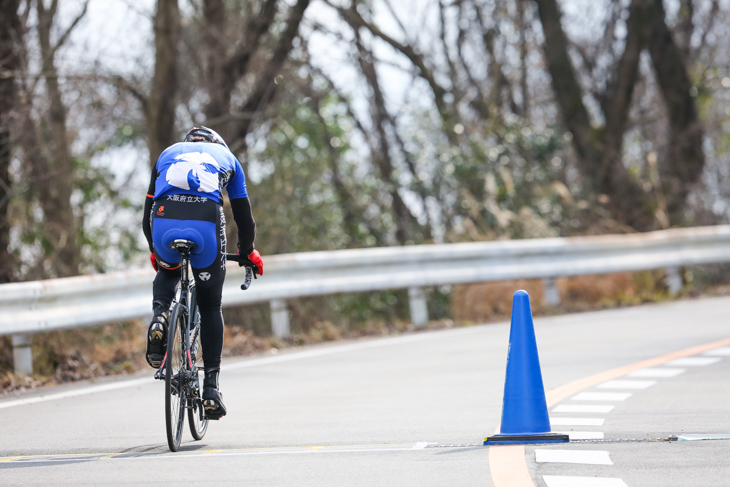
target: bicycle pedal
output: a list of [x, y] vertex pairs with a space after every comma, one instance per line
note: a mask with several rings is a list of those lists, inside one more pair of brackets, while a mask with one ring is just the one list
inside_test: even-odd
[[218, 420], [222, 417], [226, 415], [226, 410], [217, 403], [211, 400], [203, 400], [203, 407], [205, 419], [214, 420]]
[[226, 415], [225, 413], [221, 414], [213, 414], [206, 412], [204, 418], [204, 419], [209, 420], [218, 420], [222, 417]]

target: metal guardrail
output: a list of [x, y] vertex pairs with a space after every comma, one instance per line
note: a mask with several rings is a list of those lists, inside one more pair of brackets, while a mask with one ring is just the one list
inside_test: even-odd
[[[667, 230], [639, 234], [499, 241], [308, 252], [266, 257], [265, 273], [244, 293], [239, 288], [245, 272], [231, 263], [223, 292], [223, 305], [228, 306], [267, 301], [271, 303], [273, 333], [280, 337], [290, 333], [285, 299], [307, 296], [405, 288], [409, 289], [412, 322], [417, 325], [425, 324], [428, 317], [423, 287], [525, 278], [542, 278], [546, 286], [546, 301], [550, 304], [560, 303], [554, 281], [556, 277], [667, 268], [672, 292], [681, 289], [680, 266], [730, 261], [730, 225]], [[148, 269], [106, 274], [0, 285], [0, 335], [13, 335], [16, 370], [27, 373], [32, 369], [28, 335], [38, 332], [100, 324], [150, 316], [153, 271]]]

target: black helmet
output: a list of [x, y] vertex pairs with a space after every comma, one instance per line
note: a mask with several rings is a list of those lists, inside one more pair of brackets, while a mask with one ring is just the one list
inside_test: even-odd
[[227, 145], [221, 136], [213, 130], [204, 126], [194, 127], [185, 135], [184, 142], [204, 142], [221, 144], [228, 149]]

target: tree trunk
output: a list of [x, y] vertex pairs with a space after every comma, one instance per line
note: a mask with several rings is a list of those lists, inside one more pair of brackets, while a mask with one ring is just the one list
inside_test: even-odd
[[376, 134], [377, 146], [371, 148], [371, 156], [378, 168], [384, 188], [390, 195], [396, 229], [395, 233], [396, 241], [402, 245], [408, 242], [410, 235], [410, 230], [413, 226], [417, 226], [417, 222], [406, 205], [398, 192], [399, 184], [395, 179], [393, 162], [391, 158], [391, 150], [386, 129], [387, 121], [389, 117], [373, 60], [372, 54], [365, 49], [361, 42], [355, 25], [355, 39], [359, 54], [358, 59], [361, 71], [371, 90], [371, 110], [374, 129]]
[[256, 81], [246, 102], [239, 111], [241, 116], [235, 132], [239, 138], [241, 145], [245, 147], [245, 138], [251, 130], [256, 114], [263, 112], [273, 98], [277, 87], [275, 80], [284, 65], [294, 45], [294, 41], [299, 34], [299, 28], [311, 0], [297, 0], [290, 10], [286, 25], [274, 49], [272, 54], [256, 77]]
[[[204, 39], [206, 44], [203, 49], [207, 54], [206, 82], [209, 100], [204, 112], [207, 119], [206, 123], [217, 131], [231, 143], [235, 134], [235, 128], [231, 123], [231, 99], [236, 83], [248, 73], [251, 66], [251, 62], [275, 19], [277, 0], [267, 0], [262, 3], [257, 13], [248, 19], [240, 40], [233, 40], [228, 37], [230, 29], [224, 0], [206, 0], [204, 4]], [[239, 46], [234, 52], [227, 56], [230, 44]]]
[[600, 129], [593, 128], [588, 112], [582, 100], [583, 94], [578, 82], [568, 51], [568, 41], [561, 24], [561, 14], [556, 0], [535, 0], [545, 39], [543, 48], [556, 100], [564, 126], [573, 134], [573, 146], [577, 154], [579, 171], [596, 193], [606, 195], [608, 199], [607, 207], [616, 220], [643, 232], [654, 227], [655, 202], [643, 189], [622, 163], [622, 145], [634, 86], [636, 82], [639, 56], [642, 48], [642, 30], [646, 28], [651, 9], [650, 0], [632, 0], [627, 27], [628, 31], [625, 50], [619, 62], [613, 88], [608, 94], [610, 101], [604, 104], [612, 110], [604, 114], [608, 125]]
[[80, 262], [80, 249], [77, 243], [77, 224], [71, 202], [71, 198], [75, 181], [75, 172], [69, 147], [66, 120], [66, 108], [63, 102], [55, 60], [55, 55], [60, 44], [51, 45], [50, 38], [57, 7], [57, 1], [53, 1], [50, 7], [46, 8], [42, 0], [37, 0], [36, 4], [39, 18], [38, 31], [42, 60], [41, 65], [49, 102], [48, 122], [42, 125], [42, 132], [44, 147], [42, 176], [38, 181], [38, 196], [44, 215], [44, 229], [47, 242], [47, 251], [50, 255], [55, 273], [60, 277], [77, 275]]
[[178, 73], [178, 43], [180, 36], [180, 14], [177, 0], [158, 0], [156, 13], [154, 21], [155, 41], [155, 66], [151, 92], [149, 97], [147, 118], [148, 126], [148, 145], [150, 156], [150, 165], [154, 166], [161, 152], [175, 141], [175, 112], [178, 87], [177, 77]]
[[[705, 163], [705, 157], [702, 146], [704, 133], [702, 125], [698, 118], [692, 91], [692, 83], [680, 49], [675, 42], [666, 23], [662, 0], [654, 0], [655, 11], [652, 17], [651, 34], [648, 38], [648, 45], [659, 86], [666, 105], [669, 118], [669, 145], [660, 164], [663, 191], [667, 202], [667, 217], [671, 225], [681, 225], [684, 221], [685, 200], [693, 185], [701, 178]], [[682, 2], [690, 7], [692, 2]]]
[[18, 16], [19, 0], [0, 0], [0, 12], [4, 12], [0, 19], [0, 283], [12, 282], [15, 268], [9, 249], [10, 237], [9, 205], [12, 192], [9, 169], [12, 155], [11, 122], [15, 115], [17, 92], [15, 84], [16, 74], [20, 67], [20, 60], [17, 47], [22, 39], [20, 21]]

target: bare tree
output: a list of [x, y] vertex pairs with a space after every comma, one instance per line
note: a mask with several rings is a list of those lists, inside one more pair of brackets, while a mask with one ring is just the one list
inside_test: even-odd
[[17, 92], [16, 83], [16, 77], [20, 67], [19, 46], [22, 38], [21, 25], [18, 14], [19, 0], [0, 0], [0, 11], [4, 13], [0, 18], [0, 283], [12, 281], [14, 274], [14, 264], [9, 251], [10, 237], [9, 205], [11, 194], [10, 167], [13, 145], [11, 128], [13, 119], [16, 115]]
[[589, 181], [596, 193], [606, 195], [608, 207], [616, 219], [638, 230], [654, 229], [657, 207], [656, 199], [642, 188], [639, 182], [623, 164], [623, 139], [627, 127], [633, 92], [639, 75], [639, 61], [642, 50], [648, 46], [664, 99], [669, 109], [669, 123], [673, 145], [667, 152], [666, 176], [663, 190], [670, 204], [669, 217], [672, 224], [681, 224], [681, 209], [691, 184], [696, 181], [704, 163], [701, 147], [701, 128], [698, 124], [690, 89], [689, 76], [667, 25], [661, 0], [633, 0], [630, 5], [624, 51], [616, 62], [614, 74], [599, 98], [605, 121], [605, 126], [596, 129], [583, 100], [583, 92], [578, 82], [569, 54], [569, 42], [561, 24], [561, 14], [556, 0], [535, 0], [544, 34], [543, 50], [551, 77], [554, 94], [565, 126], [573, 135], [573, 143], [578, 159], [578, 166], [584, 178]]
[[[702, 125], [698, 117], [692, 90], [692, 83], [685, 62], [685, 52], [689, 54], [689, 47], [683, 49], [677, 46], [665, 20], [665, 14], [662, 0], [654, 0], [654, 10], [651, 20], [651, 34], [648, 38], [648, 46], [656, 76], [668, 114], [668, 146], [662, 155], [660, 167], [662, 171], [662, 190], [666, 198], [666, 211], [669, 222], [675, 225], [684, 223], [686, 197], [702, 175], [705, 165], [705, 156], [702, 146], [704, 134]], [[683, 4], [683, 15], [688, 16], [691, 24], [692, 2], [687, 0]], [[688, 27], [685, 31], [687, 36], [691, 36], [692, 29]]]
[[[201, 23], [197, 27], [201, 32], [192, 34], [193, 39], [201, 38], [204, 46], [192, 46], [203, 58], [200, 62], [204, 77], [203, 83], [207, 93], [207, 102], [203, 110], [208, 125], [217, 130], [228, 140], [231, 147], [236, 152], [246, 147], [246, 137], [252, 128], [254, 119], [264, 111], [274, 97], [277, 87], [275, 80], [288, 58], [299, 32], [299, 28], [311, 0], [298, 0], [290, 7], [277, 8], [283, 3], [276, 0], [264, 0], [260, 2], [244, 2], [237, 6], [220, 0], [204, 0]], [[277, 13], [286, 12], [286, 19], [281, 26], [277, 22]], [[240, 90], [240, 83], [249, 78], [245, 90]]]
[[59, 276], [77, 275], [81, 257], [80, 247], [77, 238], [77, 224], [71, 199], [76, 178], [67, 125], [67, 108], [64, 103], [55, 56], [68, 39], [70, 34], [86, 14], [88, 1], [84, 3], [80, 12], [53, 42], [51, 33], [57, 26], [58, 0], [52, 0], [49, 6], [42, 0], [35, 0], [34, 4], [38, 17], [37, 31], [42, 83], [49, 103], [37, 121], [27, 109], [24, 135], [24, 151], [32, 169], [34, 187], [43, 215], [42, 239], [46, 256], [51, 263], [53, 273]]
[[155, 66], [151, 89], [146, 105], [148, 144], [151, 165], [153, 166], [164, 149], [173, 143], [175, 139], [175, 117], [178, 87], [178, 45], [180, 37], [180, 14], [177, 0], [158, 0], [154, 21], [155, 41]]
[[396, 230], [395, 234], [396, 240], [400, 245], [404, 244], [412, 238], [410, 229], [417, 225], [417, 221], [408, 208], [399, 193], [399, 185], [397, 179], [387, 130], [391, 118], [388, 113], [383, 92], [380, 85], [375, 67], [372, 53], [366, 50], [356, 30], [356, 44], [358, 51], [358, 60], [361, 71], [370, 88], [372, 97], [371, 110], [374, 127], [374, 135], [370, 138], [371, 144], [371, 157], [380, 174], [380, 177], [391, 200]]
[[264, 0], [255, 12], [251, 4], [246, 4], [249, 15], [245, 16], [246, 26], [234, 26], [226, 10], [226, 3], [222, 0], [206, 0], [203, 7], [204, 21], [202, 38], [205, 44], [204, 50], [212, 54], [207, 56], [206, 83], [209, 99], [204, 111], [209, 123], [219, 129], [224, 136], [231, 139], [233, 132], [230, 115], [232, 98], [237, 82], [249, 72], [252, 61], [266, 39], [267, 33], [274, 22], [277, 11], [277, 0]]

